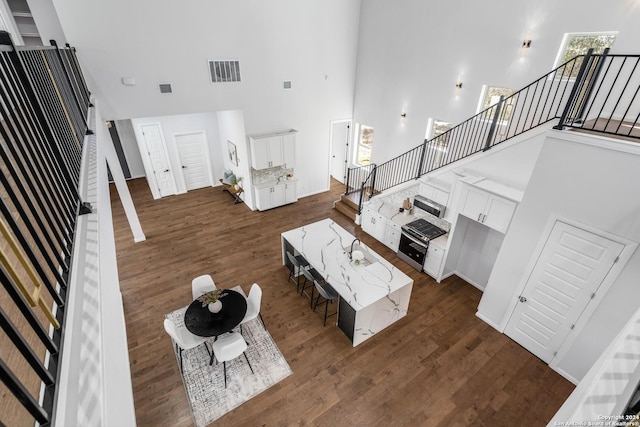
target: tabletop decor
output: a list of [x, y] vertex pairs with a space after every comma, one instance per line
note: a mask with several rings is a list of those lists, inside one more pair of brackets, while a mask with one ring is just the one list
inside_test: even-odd
[[203, 307], [207, 307], [213, 314], [218, 313], [222, 308], [222, 302], [219, 300], [226, 294], [222, 293], [222, 289], [215, 289], [217, 290], [210, 291], [204, 294], [197, 298], [201, 303]]
[[358, 250], [354, 250], [351, 254], [351, 258], [353, 262], [354, 265], [356, 266], [360, 265], [361, 261], [364, 260], [364, 253]]
[[[182, 376], [187, 398], [191, 407], [195, 427], [205, 427], [235, 408], [292, 374], [292, 370], [269, 333], [257, 318], [243, 325], [243, 335], [249, 345], [246, 352], [255, 372], [252, 374], [245, 360], [240, 360], [227, 363], [228, 387], [224, 387], [224, 373], [222, 364], [209, 365], [209, 355], [202, 345], [183, 353], [184, 372]], [[170, 319], [177, 325], [183, 325], [186, 306], [166, 315]], [[176, 352], [176, 362], [178, 366], [175, 373], [179, 373], [179, 358]], [[234, 287], [233, 289], [244, 294], [240, 287]]]

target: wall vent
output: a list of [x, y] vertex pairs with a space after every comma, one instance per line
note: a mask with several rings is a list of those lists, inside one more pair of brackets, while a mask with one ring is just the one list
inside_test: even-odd
[[159, 88], [161, 93], [172, 93], [172, 88], [171, 84], [159, 84]]
[[209, 66], [211, 81], [213, 83], [238, 82], [241, 81], [239, 61], [231, 60], [209, 60]]
[[286, 89], [291, 89], [292, 85], [291, 86], [291, 81], [284, 81], [283, 84], [283, 88]]

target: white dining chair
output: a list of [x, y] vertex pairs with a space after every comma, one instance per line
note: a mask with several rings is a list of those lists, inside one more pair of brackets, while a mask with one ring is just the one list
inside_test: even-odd
[[242, 334], [242, 325], [258, 317], [259, 317], [264, 329], [264, 322], [260, 313], [262, 294], [262, 290], [260, 286], [256, 283], [251, 286], [247, 300], [247, 310], [245, 315], [243, 319], [240, 323], [240, 330]]
[[211, 276], [207, 274], [196, 277], [196, 278], [192, 280], [192, 291], [193, 301], [205, 293], [212, 291], [217, 289], [217, 288]]
[[183, 361], [182, 354], [183, 350], [190, 350], [204, 343], [204, 345], [210, 357], [210, 364], [214, 354], [210, 352], [206, 342], [208, 338], [197, 336], [188, 331], [185, 327], [179, 327], [175, 325], [175, 323], [168, 319], [164, 319], [164, 328], [167, 333], [173, 340], [175, 342], [176, 350], [179, 354], [180, 362], [180, 369], [183, 374]]
[[254, 372], [250, 362], [245, 352], [248, 346], [242, 335], [236, 332], [218, 338], [212, 345], [212, 350], [216, 360], [223, 363], [225, 386], [227, 389], [227, 383], [226, 362], [233, 360], [243, 354], [253, 374]]

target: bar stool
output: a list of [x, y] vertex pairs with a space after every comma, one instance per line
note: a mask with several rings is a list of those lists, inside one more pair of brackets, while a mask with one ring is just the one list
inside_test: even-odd
[[314, 281], [315, 288], [318, 290], [318, 296], [313, 307], [314, 313], [319, 303], [321, 297], [325, 300], [321, 304], [325, 304], [325, 311], [324, 315], [323, 326], [326, 326], [326, 322], [327, 318], [337, 314], [337, 307], [335, 312], [328, 315], [328, 307], [329, 303], [333, 303], [338, 297], [337, 292], [331, 287], [329, 283], [320, 284], [316, 281]]
[[[302, 272], [305, 277], [305, 279], [301, 286], [300, 292], [301, 296], [303, 294], [310, 298], [310, 307], [313, 308], [315, 282], [324, 283], [325, 281], [318, 271], [313, 268], [309, 268], [307, 269], [303, 269]], [[311, 293], [310, 295], [306, 289], [311, 288]]]
[[290, 264], [286, 266], [290, 269], [288, 280], [290, 281], [295, 276], [296, 280], [294, 282], [297, 286], [297, 292], [300, 287], [300, 273], [309, 266], [308, 261], [301, 255], [295, 256], [288, 251], [287, 250], [286, 254]]

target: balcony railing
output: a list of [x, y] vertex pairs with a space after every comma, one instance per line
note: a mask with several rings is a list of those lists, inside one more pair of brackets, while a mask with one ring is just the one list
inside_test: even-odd
[[640, 66], [640, 55], [609, 55], [607, 51], [601, 55], [594, 55], [590, 50], [587, 55], [579, 56], [572, 59], [506, 98], [501, 96], [499, 102], [456, 126], [397, 157], [378, 165], [350, 168], [347, 174], [345, 194], [360, 191], [364, 200], [387, 189], [419, 177], [472, 155], [486, 150], [535, 128], [558, 119], [557, 129], [572, 128], [629, 138], [640, 139]]
[[79, 213], [87, 208], [79, 198], [78, 188], [89, 99], [89, 94], [73, 49], [68, 47], [15, 48], [7, 32], [0, 32], [0, 187], [0, 226], [1, 238], [0, 277], [2, 284], [0, 314], [0, 326], [4, 332], [0, 337], [0, 378], [9, 395], [3, 398], [0, 424], [14, 425], [30, 419], [42, 426], [50, 425], [59, 379], [62, 344], [62, 330], [64, 326], [75, 229]]

